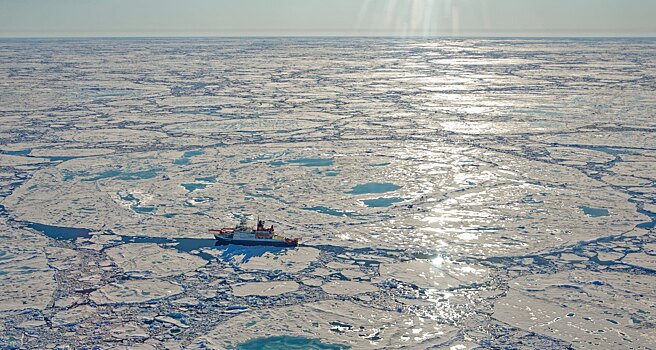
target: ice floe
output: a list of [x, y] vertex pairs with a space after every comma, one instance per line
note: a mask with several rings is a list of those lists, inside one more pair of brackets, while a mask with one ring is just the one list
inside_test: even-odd
[[194, 270], [204, 265], [207, 261], [197, 256], [180, 252], [173, 249], [165, 249], [155, 244], [135, 243], [133, 244], [124, 244], [113, 247], [106, 250], [107, 255], [121, 268], [127, 273], [134, 272], [154, 277], [163, 277], [177, 275]]
[[260, 282], [242, 283], [231, 286], [233, 295], [242, 297], [245, 296], [252, 296], [269, 297], [296, 291], [299, 287], [299, 283], [292, 281], [275, 281], [271, 282]]
[[151, 279], [145, 280], [130, 280], [113, 283], [103, 286], [90, 294], [90, 300], [99, 305], [112, 304], [141, 303], [160, 300], [166, 298], [182, 293], [183, 289], [177, 285], [166, 281]]

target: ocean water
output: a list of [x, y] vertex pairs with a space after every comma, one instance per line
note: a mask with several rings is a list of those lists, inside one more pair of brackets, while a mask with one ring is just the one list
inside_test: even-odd
[[[0, 348], [165, 348], [210, 349], [293, 348], [598, 349], [619, 348], [650, 349], [655, 345], [656, 261], [656, 39], [500, 39], [288, 38], [139, 38], [131, 39], [0, 39]], [[266, 220], [281, 235], [302, 238], [298, 249], [217, 245], [209, 229], [233, 226], [242, 218]]]
[[278, 336], [278, 337], [263, 338], [250, 340], [237, 346], [236, 349], [241, 350], [274, 349], [276, 350], [281, 349], [301, 349], [324, 350], [337, 350], [348, 349], [347, 346], [340, 345], [324, 344], [317, 340], [299, 337]]

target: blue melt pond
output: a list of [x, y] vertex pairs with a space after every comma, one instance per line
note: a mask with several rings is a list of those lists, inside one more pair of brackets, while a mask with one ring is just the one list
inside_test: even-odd
[[7, 252], [0, 250], [0, 261], [4, 260], [8, 260], [11, 259], [11, 256], [7, 254]]
[[74, 159], [79, 158], [81, 157], [73, 156], [55, 156], [51, 157], [48, 157], [49, 161], [53, 162], [62, 161], [68, 161]]
[[181, 185], [189, 192], [191, 192], [195, 190], [203, 189], [207, 187], [207, 184], [199, 183], [189, 183]]
[[28, 155], [31, 153], [31, 149], [23, 149], [25, 150], [9, 151], [2, 151], [1, 153], [7, 154], [10, 155], [17, 155], [21, 156]]
[[311, 207], [303, 208], [303, 210], [313, 211], [333, 216], [344, 217], [353, 217], [358, 215], [356, 213], [338, 210], [323, 206], [313, 206], [315, 207]]
[[318, 339], [290, 336], [276, 336], [270, 337], [252, 339], [237, 345], [236, 350], [254, 350], [258, 349], [265, 350], [311, 349], [320, 350], [337, 350], [350, 349], [349, 346], [338, 344], [327, 344]]
[[132, 210], [138, 213], [145, 214], [153, 213], [156, 209], [155, 207], [147, 207], [131, 206]]
[[35, 223], [27, 223], [27, 226], [44, 234], [49, 237], [59, 240], [74, 240], [80, 237], [88, 238], [90, 230], [81, 228], [60, 227], [41, 224]]
[[380, 207], [388, 207], [395, 203], [401, 202], [407, 199], [408, 198], [394, 197], [383, 197], [381, 198], [369, 199], [363, 200], [363, 203], [369, 207], [375, 208]]
[[188, 151], [183, 154], [183, 157], [188, 158], [204, 154], [204, 151], [199, 149], [200, 150], [194, 150]]
[[184, 153], [181, 158], [174, 160], [173, 163], [177, 165], [184, 165], [189, 164], [190, 160], [192, 157], [204, 154], [204, 150], [192, 150]]
[[319, 167], [332, 166], [334, 162], [334, 159], [330, 158], [301, 158], [299, 159], [289, 160], [288, 163], [293, 164], [297, 164], [301, 166], [312, 167]]
[[123, 200], [128, 201], [136, 201], [136, 199], [133, 194], [121, 195], [119, 193], [119, 197]]
[[202, 181], [206, 182], [215, 183], [217, 179], [217, 177], [215, 176], [210, 176], [206, 177], [199, 177], [194, 180], [198, 181]]
[[110, 170], [99, 173], [92, 177], [82, 179], [82, 181], [95, 181], [103, 179], [111, 178], [115, 178], [119, 180], [135, 180], [148, 179], [153, 178], [157, 176], [157, 170], [151, 170], [132, 172], [124, 172], [117, 170]]
[[609, 216], [609, 211], [606, 209], [589, 207], [583, 206], [578, 207], [587, 215], [591, 217], [596, 217]]
[[364, 184], [357, 185], [351, 189], [350, 194], [373, 194], [384, 193], [393, 191], [397, 190], [402, 187], [391, 183], [368, 183]]
[[96, 174], [95, 176], [83, 179], [81, 180], [84, 181], [96, 181], [102, 179], [115, 177], [121, 175], [121, 171], [115, 170], [109, 170]]

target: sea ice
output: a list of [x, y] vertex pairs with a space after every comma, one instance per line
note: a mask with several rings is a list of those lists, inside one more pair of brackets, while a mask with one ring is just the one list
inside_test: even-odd
[[625, 273], [613, 272], [597, 273], [580, 270], [573, 270], [550, 275], [531, 275], [510, 281], [508, 294], [496, 301], [494, 309], [494, 318], [519, 328], [568, 341], [578, 347], [592, 349], [625, 348], [629, 347], [646, 349], [656, 342], [656, 337], [648, 330], [655, 317], [649, 306], [656, 296], [651, 286], [654, 282], [654, 276], [645, 276], [637, 281]]
[[326, 301], [244, 313], [231, 319], [207, 334], [194, 341], [194, 348], [202, 348], [200, 344], [211, 349], [217, 349], [238, 344], [249, 338], [282, 335], [292, 335], [322, 339], [330, 343], [345, 344], [358, 349], [402, 348], [415, 349], [422, 349], [433, 344], [445, 343], [456, 335], [457, 329], [451, 325], [438, 324], [426, 319], [358, 304], [348, 301]]
[[385, 264], [381, 265], [381, 277], [386, 278], [391, 278], [418, 286], [422, 288], [432, 288], [445, 289], [473, 284], [482, 283], [489, 278], [489, 272], [486, 267], [454, 262], [440, 257], [438, 257], [430, 261], [422, 260], [414, 260], [401, 263]]
[[126, 272], [135, 272], [144, 274], [154, 277], [163, 277], [177, 275], [194, 270], [204, 265], [207, 261], [197, 256], [186, 253], [179, 252], [173, 249], [166, 249], [154, 244], [134, 243], [132, 244], [124, 244], [113, 247], [106, 250], [106, 254], [121, 268]]
[[169, 282], [153, 279], [147, 279], [145, 280], [130, 280], [113, 283], [103, 286], [90, 294], [90, 300], [99, 305], [114, 304], [140, 303], [156, 301], [182, 293], [183, 289], [179, 286]]
[[253, 296], [268, 297], [275, 296], [296, 291], [299, 287], [299, 283], [292, 281], [273, 281], [271, 282], [254, 282], [237, 284], [232, 286], [232, 291], [233, 295], [242, 297], [247, 296]]
[[[259, 336], [305, 337], [358, 348], [557, 348], [650, 347], [653, 340], [654, 211], [656, 156], [653, 40], [493, 39], [233, 39], [199, 38], [192, 40], [138, 38], [127, 40], [0, 40], [0, 306], [0, 348], [156, 348], [231, 347]], [[216, 246], [209, 229], [236, 225], [244, 214], [253, 222], [258, 215], [283, 235], [303, 238], [299, 248]]]
[[340, 295], [350, 296], [363, 293], [369, 293], [374, 292], [378, 290], [375, 286], [370, 283], [365, 282], [347, 281], [336, 280], [334, 281], [330, 281], [322, 285], [321, 287], [326, 293]]
[[248, 261], [239, 265], [242, 269], [249, 270], [278, 270], [290, 273], [296, 273], [307, 268], [313, 262], [317, 260], [320, 251], [318, 249], [309, 247], [301, 247], [294, 249], [289, 249], [280, 253], [268, 253], [268, 252], [261, 256], [248, 259]]

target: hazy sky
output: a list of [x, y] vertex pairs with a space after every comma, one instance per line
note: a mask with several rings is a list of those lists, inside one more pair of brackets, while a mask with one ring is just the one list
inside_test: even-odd
[[443, 35], [508, 36], [656, 36], [656, 0], [0, 0], [0, 37], [37, 36], [117, 36], [254, 35], [266, 36], [285, 35], [382, 35], [405, 36]]

